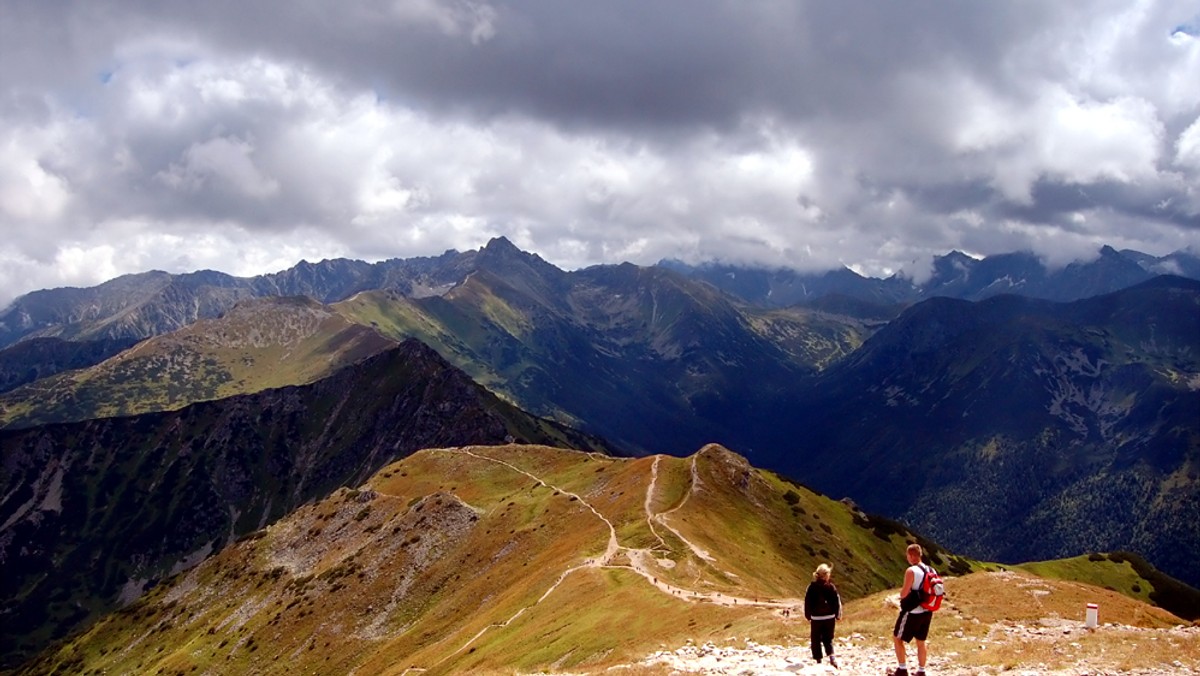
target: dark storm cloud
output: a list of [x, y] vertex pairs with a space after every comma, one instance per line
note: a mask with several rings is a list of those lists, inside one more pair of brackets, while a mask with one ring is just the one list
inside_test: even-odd
[[120, 58], [105, 54], [97, 44], [157, 31], [178, 40], [197, 40], [215, 48], [301, 61], [353, 86], [373, 88], [402, 103], [471, 114], [523, 113], [572, 125], [588, 122], [608, 126], [734, 125], [746, 114], [766, 113], [798, 119], [824, 115], [864, 119], [906, 111], [887, 110], [902, 83], [896, 76], [949, 64], [998, 83], [1015, 75], [994, 67], [1016, 36], [1033, 33], [1050, 21], [1071, 19], [1069, 12], [1033, 2], [963, 8], [937, 4], [693, 2], [689, 0], [649, 3], [627, 0], [600, 3], [522, 2], [507, 3], [441, 2], [407, 3], [426, 10], [392, 11], [406, 3], [369, 2], [346, 5], [322, 2], [246, 3], [216, 0], [204, 3], [98, 2], [79, 8], [61, 4], [19, 3], [21, 17], [35, 28], [24, 37], [69, 46], [65, 54], [50, 54], [31, 70], [20, 68], [31, 79], [77, 80], [81, 74], [71, 59], [87, 61], [96, 76], [120, 65]]

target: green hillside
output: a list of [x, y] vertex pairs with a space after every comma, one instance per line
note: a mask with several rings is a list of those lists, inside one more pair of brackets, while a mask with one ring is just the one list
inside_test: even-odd
[[0, 667], [24, 656], [140, 594], [168, 574], [191, 567], [239, 537], [283, 517], [301, 505], [322, 499], [344, 485], [358, 485], [381, 467], [416, 450], [433, 446], [498, 443], [513, 439], [602, 450], [600, 442], [525, 414], [493, 396], [417, 341], [409, 341], [308, 385], [276, 389], [188, 406], [181, 410], [0, 431], [0, 561], [4, 561], [0, 585]]
[[339, 313], [395, 339], [418, 337], [481, 383], [530, 412], [580, 427], [631, 451], [683, 454], [713, 440], [741, 449], [754, 449], [773, 437], [774, 420], [768, 413], [779, 399], [795, 392], [801, 382], [858, 347], [875, 328], [863, 321], [800, 309], [770, 311], [748, 308], [713, 288], [662, 269], [621, 265], [564, 273], [522, 253], [496, 244], [481, 254], [480, 269], [442, 296], [408, 298], [389, 291], [364, 292], [334, 306]]
[[202, 320], [175, 332], [151, 338], [96, 365], [42, 379], [0, 395], [0, 425], [18, 427], [179, 409], [189, 404], [274, 388], [313, 382], [341, 368], [396, 345], [367, 327], [354, 324], [311, 299], [295, 297], [245, 301], [220, 319]]
[[630, 460], [529, 445], [424, 450], [385, 468], [359, 489], [343, 489], [242, 540], [25, 667], [28, 674], [50, 670], [167, 673], [213, 670], [224, 672], [400, 673], [411, 666], [439, 674], [494, 669], [573, 668], [638, 655], [656, 642], [730, 631], [797, 603], [818, 561], [832, 561], [844, 577], [843, 593], [849, 600], [888, 588], [903, 571], [903, 532], [881, 537], [859, 523], [852, 508], [750, 467], [742, 458], [713, 445], [688, 458], [656, 456]]
[[1126, 552], [1115, 552], [1106, 554], [1096, 553], [1065, 559], [1019, 564], [1017, 568], [1031, 572], [1041, 577], [1084, 582], [1162, 607], [1180, 617], [1200, 621], [1200, 591], [1160, 572], [1139, 556]]
[[[343, 489], [240, 541], [26, 664], [18, 673], [350, 673], [605, 673], [612, 667], [627, 668], [659, 648], [740, 636], [799, 643], [806, 625], [791, 618], [818, 562], [831, 562], [848, 611], [844, 631], [883, 636], [894, 611], [885, 598], [903, 572], [903, 548], [912, 535], [893, 522], [879, 520], [749, 465], [743, 458], [713, 444], [686, 458], [664, 456], [624, 459], [547, 447], [510, 445], [427, 449], [389, 465], [356, 489]], [[1179, 619], [1131, 598], [1078, 584], [1030, 578], [1043, 601], [1035, 608], [1014, 593], [1012, 573], [971, 573], [995, 569], [934, 549], [931, 559], [949, 573], [951, 605], [938, 617], [948, 649], [962, 650], [968, 663], [992, 663], [974, 648], [1001, 622], [1078, 610], [1082, 598], [1102, 600], [1108, 618], [1147, 627], [1171, 627]]]

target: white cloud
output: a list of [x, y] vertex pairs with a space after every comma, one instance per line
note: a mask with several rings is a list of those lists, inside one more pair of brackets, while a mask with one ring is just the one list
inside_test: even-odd
[[6, 229], [24, 226], [33, 226], [52, 222], [66, 213], [71, 197], [70, 188], [66, 181], [49, 167], [61, 159], [67, 148], [65, 142], [71, 132], [63, 125], [50, 125], [42, 127], [18, 126], [0, 129], [0, 222]]
[[1078, 100], [1057, 89], [1047, 98], [1046, 125], [1038, 129], [1037, 149], [1046, 172], [1076, 183], [1086, 183], [1106, 179], [1128, 182], [1155, 176], [1163, 128], [1153, 104], [1141, 98], [1121, 97], [1107, 101]]
[[161, 182], [171, 188], [196, 193], [215, 182], [224, 188], [255, 198], [266, 198], [279, 193], [279, 183], [262, 172], [255, 164], [252, 157], [254, 149], [250, 143], [241, 139], [228, 137], [219, 137], [191, 145], [180, 162], [174, 163], [166, 170], [156, 175]]
[[1032, 203], [1032, 185], [1043, 177], [1078, 185], [1107, 180], [1127, 183], [1154, 179], [1158, 173], [1159, 156], [1165, 132], [1154, 105], [1144, 99], [1124, 97], [1101, 101], [1074, 96], [1060, 85], [1050, 85], [1042, 90], [1034, 103], [1024, 109], [987, 99], [987, 93], [979, 93], [969, 102], [958, 128], [953, 131], [954, 145], [962, 153], [981, 153], [993, 184], [1009, 199], [1026, 204]]
[[[201, 265], [246, 275], [290, 266], [297, 257], [385, 258], [475, 248], [499, 233], [563, 267], [676, 257], [824, 268], [847, 264], [876, 275], [911, 267], [953, 248], [989, 253], [1030, 247], [1052, 259], [1109, 243], [1160, 253], [1199, 243], [1199, 40], [1175, 28], [1192, 20], [1167, 0], [1120, 0], [902, 8], [866, 3], [786, 3], [752, 10], [702, 0], [680, 7], [659, 3], [599, 3], [581, 7], [465, 0], [374, 0], [339, 8], [265, 2], [228, 11], [221, 5], [146, 6], [101, 1], [97, 4], [31, 3], [6, 16], [0, 37], [7, 50], [0, 68], [0, 257], [5, 293], [13, 294], [87, 275], [80, 256], [97, 256], [96, 272], [132, 272], [159, 264], [178, 272]], [[39, 31], [44, 26], [86, 26], [88, 30]]]
[[1178, 137], [1174, 161], [1176, 165], [1200, 173], [1200, 116]]

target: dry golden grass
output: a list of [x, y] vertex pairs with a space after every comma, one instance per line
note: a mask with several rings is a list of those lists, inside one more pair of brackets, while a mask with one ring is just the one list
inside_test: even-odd
[[[1114, 669], [1158, 667], [1173, 669], [1175, 661], [1200, 668], [1200, 644], [1196, 634], [1169, 630], [1184, 623], [1171, 614], [1111, 591], [1079, 583], [1039, 578], [1028, 573], [1007, 571], [980, 573], [947, 580], [947, 602], [934, 618], [929, 643], [931, 653], [953, 656], [957, 665], [1007, 669], [1040, 664], [1052, 669], [1070, 669], [1079, 663], [1099, 664]], [[868, 636], [888, 637], [897, 612], [893, 602], [894, 592], [884, 592], [848, 604], [845, 621], [839, 625], [839, 634], [859, 633]], [[1099, 603], [1101, 626], [1094, 630], [1083, 629], [1087, 603]]]

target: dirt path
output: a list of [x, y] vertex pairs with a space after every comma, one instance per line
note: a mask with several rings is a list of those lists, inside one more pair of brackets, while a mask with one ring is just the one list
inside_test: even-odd
[[[436, 667], [467, 649], [490, 631], [506, 627], [550, 597], [572, 573], [589, 568], [621, 568], [636, 573], [661, 592], [685, 602], [781, 609], [797, 607], [801, 599], [753, 599], [677, 586], [659, 580], [650, 562], [657, 549], [670, 549], [655, 527], [656, 523], [667, 529], [702, 559], [711, 563], [715, 559], [690, 542], [666, 522], [665, 518], [688, 502], [699, 482], [693, 455], [691, 467], [691, 482], [687, 492], [678, 505], [664, 512], [655, 512], [653, 505], [662, 455], [654, 458], [643, 504], [648, 526], [660, 545], [652, 548], [634, 548], [621, 545], [612, 522], [581, 496], [557, 486], [507, 461], [464, 449], [438, 449], [445, 453], [459, 453], [504, 466], [577, 501], [608, 526], [609, 538], [603, 554], [586, 558], [580, 564], [566, 568], [535, 602], [519, 610], [503, 622], [489, 624], [457, 648], [430, 666]], [[894, 666], [894, 657], [890, 645], [876, 637], [866, 638], [859, 634], [837, 637], [835, 644], [840, 668], [836, 671], [826, 663], [818, 664], [813, 661], [806, 644], [793, 646], [760, 645], [748, 640], [743, 646], [686, 645], [673, 651], [660, 651], [647, 657], [641, 665], [663, 665], [687, 673], [718, 674], [801, 674], [811, 676], [834, 674], [841, 676], [864, 674], [875, 676]], [[931, 653], [929, 667], [935, 673], [945, 676], [966, 676], [985, 672], [955, 664], [954, 655]], [[1156, 668], [1127, 672], [1111, 670], [1101, 666], [1098, 673], [1150, 676], [1198, 672]], [[1018, 673], [1066, 676], [1080, 672], [1026, 669]], [[612, 563], [620, 554], [626, 555], [630, 565]], [[1188, 638], [1200, 635], [1200, 629], [1186, 628]], [[411, 667], [403, 673], [423, 673], [427, 668]]]
[[560, 493], [574, 498], [604, 522], [609, 530], [609, 538], [605, 553], [601, 557], [596, 565], [603, 565], [611, 560], [622, 548], [619, 546], [615, 528], [612, 523], [581, 496], [565, 489], [551, 484], [531, 473], [506, 461], [479, 454], [465, 449], [455, 450], [442, 450], [442, 452], [459, 452], [479, 459], [501, 464], [536, 481], [539, 485], [550, 488]]
[[[701, 592], [660, 582], [648, 565], [647, 558], [653, 555], [652, 550], [641, 550], [627, 549], [632, 568], [659, 589], [676, 597], [690, 601], [705, 601], [726, 606], [740, 605], [779, 608], [790, 608], [798, 603], [799, 599], [764, 600], [732, 596], [717, 592]], [[696, 466], [696, 456], [692, 455], [690, 466], [691, 481], [683, 499], [672, 509], [659, 513], [653, 512], [653, 496], [657, 486], [658, 468], [662, 456], [655, 456], [651, 472], [651, 478], [644, 503], [647, 521], [651, 531], [661, 543], [665, 543], [654, 528], [655, 523], [660, 524], [687, 546], [696, 556], [712, 565], [716, 565], [716, 559], [705, 550], [689, 540], [667, 522], [665, 517], [679, 509], [688, 502], [699, 482]], [[725, 575], [734, 576], [726, 570]]]
[[[580, 495], [550, 483], [538, 476], [507, 461], [464, 449], [436, 449], [444, 453], [460, 453], [477, 459], [502, 465], [533, 480], [540, 486], [546, 487], [573, 498], [603, 521], [609, 530], [608, 541], [603, 555], [588, 558], [578, 565], [565, 570], [535, 603], [519, 610], [505, 621], [486, 626], [460, 646], [433, 665], [435, 667], [467, 649], [489, 631], [507, 626], [531, 609], [546, 600], [571, 573], [588, 568], [619, 568], [633, 571], [662, 592], [684, 601], [693, 602], [706, 602], [724, 606], [751, 606], [782, 609], [796, 606], [797, 599], [765, 600], [738, 597], [718, 592], [705, 592], [672, 585], [660, 580], [650, 566], [647, 559], [653, 557], [653, 549], [624, 547], [620, 544], [613, 523]], [[711, 563], [715, 561], [713, 557], [689, 541], [662, 519], [686, 503], [697, 483], [695, 457], [692, 458], [692, 482], [683, 500], [670, 511], [656, 514], [652, 509], [653, 496], [657, 482], [659, 457], [655, 457], [644, 503], [647, 521], [664, 550], [668, 546], [653, 528], [656, 522], [669, 530], [684, 543], [700, 558]], [[613, 564], [616, 557], [623, 552], [631, 565]], [[415, 673], [425, 671], [415, 667], [408, 670]]]
[[646, 507], [648, 521], [659, 523], [669, 530], [693, 552], [700, 559], [710, 563], [715, 563], [715, 559], [706, 551], [687, 539], [667, 522], [667, 517], [684, 506], [690, 498], [698, 483], [698, 477], [696, 467], [696, 457], [694, 454], [691, 459], [691, 481], [687, 492], [679, 504], [665, 512], [655, 514], [651, 512], [651, 502], [657, 476], [657, 464], [661, 456], [656, 456], [652, 481], [647, 490]]
[[648, 527], [653, 536], [658, 540], [660, 547], [664, 550], [669, 550], [669, 547], [655, 528], [656, 515], [653, 513], [652, 506], [653, 497], [658, 477], [658, 470], [662, 455], [655, 455], [651, 470], [651, 480], [647, 489], [644, 503], [644, 507]]
[[[605, 552], [601, 557], [586, 559], [582, 564], [566, 570], [538, 601], [545, 599], [571, 572], [590, 567], [623, 568], [637, 573], [658, 589], [677, 598], [693, 602], [708, 602], [725, 606], [754, 606], [774, 608], [787, 608], [796, 605], [799, 599], [760, 599], [740, 597], [718, 592], [706, 592], [672, 585], [658, 579], [646, 559], [653, 557], [653, 549], [633, 548], [620, 545], [613, 524], [582, 496], [550, 483], [530, 472], [505, 461], [464, 449], [443, 452], [460, 452], [478, 459], [503, 465], [532, 479], [542, 486], [548, 487], [574, 498], [604, 522], [609, 530], [609, 541]], [[662, 513], [655, 513], [652, 506], [654, 490], [657, 486], [658, 466], [661, 456], [654, 459], [651, 470], [651, 478], [643, 504], [652, 530], [655, 522], [666, 528], [684, 543], [700, 558], [711, 563], [716, 561], [711, 555], [691, 542], [665, 521], [663, 517], [677, 510], [687, 502], [698, 483], [695, 456], [691, 460], [691, 482], [683, 500], [672, 509]], [[630, 562], [628, 566], [611, 563], [622, 552]], [[660, 542], [665, 546], [665, 542], [659, 537]]]

